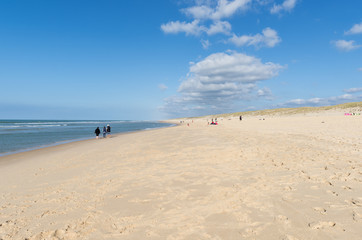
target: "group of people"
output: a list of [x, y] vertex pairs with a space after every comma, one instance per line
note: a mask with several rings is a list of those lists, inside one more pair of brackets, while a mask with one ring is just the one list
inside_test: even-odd
[[[106, 138], [108, 134], [109, 137], [111, 133], [111, 128], [109, 124], [108, 123], [106, 128], [106, 126], [103, 127], [103, 132], [102, 130], [103, 135], [103, 138]], [[98, 126], [95, 130], [96, 138], [98, 139], [101, 132]]]
[[[216, 117], [214, 122], [214, 119], [212, 119], [210, 125], [218, 125], [217, 120], [217, 119]], [[208, 122], [208, 124], [209, 124], [209, 123]]]

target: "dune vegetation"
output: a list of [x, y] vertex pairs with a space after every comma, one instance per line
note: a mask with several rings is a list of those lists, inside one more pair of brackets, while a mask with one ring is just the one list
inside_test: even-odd
[[241, 115], [244, 116], [279, 116], [284, 115], [305, 114], [316, 113], [325, 111], [338, 110], [344, 110], [347, 112], [362, 112], [362, 102], [351, 102], [347, 103], [329, 106], [313, 107], [307, 107], [289, 108], [285, 108], [267, 109], [263, 110], [249, 111], [230, 113], [210, 115], [209, 117], [217, 118], [224, 117], [236, 117]]

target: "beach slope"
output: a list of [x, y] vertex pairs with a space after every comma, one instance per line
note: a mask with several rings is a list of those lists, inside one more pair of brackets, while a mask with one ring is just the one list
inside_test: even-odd
[[241, 122], [238, 116], [224, 116], [218, 119], [218, 125], [208, 125], [208, 118], [185, 119], [183, 124], [175, 127], [118, 135], [111, 138], [78, 142], [7, 156], [0, 158], [0, 239], [229, 239], [359, 239], [362, 234], [362, 116], [344, 116], [344, 109], [309, 114], [244, 116]]

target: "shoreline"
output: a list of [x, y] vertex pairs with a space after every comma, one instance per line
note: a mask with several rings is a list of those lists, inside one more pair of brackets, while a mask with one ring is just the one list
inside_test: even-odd
[[[1, 157], [11, 156], [15, 154], [30, 152], [32, 151], [39, 150], [46, 148], [55, 147], [61, 145], [70, 144], [72, 143], [86, 141], [94, 139], [96, 137], [87, 137], [89, 138], [84, 138], [72, 139], [56, 142], [49, 144], [38, 146], [36, 146], [31, 148], [21, 149], [15, 151], [7, 152], [0, 153], [0, 165], [2, 160]], [[111, 134], [111, 136], [117, 136], [117, 135], [130, 133], [142, 131], [147, 131], [162, 128], [172, 127], [172, 125], [170, 126], [152, 128], [148, 128], [134, 131], [130, 131], [122, 132]], [[162, 123], [177, 124], [166, 121], [156, 121]], [[99, 140], [103, 139], [103, 137], [101, 137], [97, 140]]]

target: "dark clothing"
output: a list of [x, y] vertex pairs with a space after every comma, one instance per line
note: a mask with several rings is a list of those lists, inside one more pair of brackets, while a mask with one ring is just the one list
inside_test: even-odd
[[107, 126], [107, 133], [110, 133], [111, 131], [111, 127], [109, 126]]
[[95, 131], [96, 136], [99, 136], [100, 132], [100, 130], [98, 126], [97, 129]]
[[105, 139], [106, 135], [106, 127], [104, 127], [103, 130], [103, 136]]

